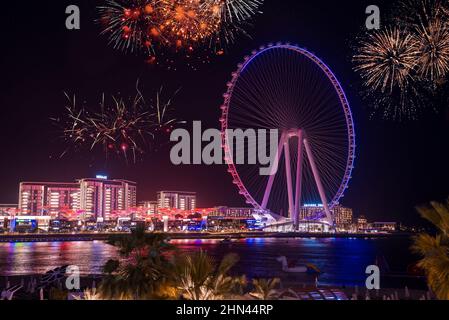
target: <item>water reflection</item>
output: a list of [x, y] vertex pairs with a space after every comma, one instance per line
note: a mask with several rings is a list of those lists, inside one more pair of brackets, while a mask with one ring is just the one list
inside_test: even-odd
[[[315, 282], [314, 276], [303, 274], [287, 274], [282, 271], [280, 263], [276, 261], [276, 257], [282, 255], [291, 260], [295, 260], [298, 264], [311, 263], [317, 266], [323, 272], [317, 280], [322, 284], [345, 285], [363, 284], [365, 279], [365, 267], [374, 263], [378, 255], [384, 255], [392, 269], [403, 270], [413, 259], [408, 253], [409, 239], [384, 239], [324, 238], [300, 238], [278, 239], [254, 238], [234, 240], [230, 243], [223, 243], [219, 240], [214, 239], [200, 240], [173, 240], [172, 243], [183, 252], [191, 252], [202, 249], [206, 251], [218, 260], [227, 253], [234, 252], [240, 256], [240, 260], [234, 271], [236, 273], [243, 273], [250, 277], [280, 277], [286, 282]], [[40, 274], [50, 269], [63, 265], [78, 265], [82, 274], [100, 274], [102, 265], [108, 260], [117, 256], [115, 248], [100, 241], [80, 242], [43, 242], [21, 243], [0, 243], [0, 275], [9, 275]]]

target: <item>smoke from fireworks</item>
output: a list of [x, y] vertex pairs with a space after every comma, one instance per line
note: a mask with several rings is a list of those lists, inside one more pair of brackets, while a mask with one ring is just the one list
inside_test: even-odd
[[356, 53], [353, 59], [354, 70], [360, 74], [366, 89], [365, 95], [373, 99], [375, 112], [377, 113], [384, 108], [383, 117], [396, 119], [415, 118], [418, 112], [424, 105], [422, 101], [423, 92], [432, 91], [436, 94], [436, 89], [444, 82], [449, 72], [449, 23], [447, 14], [449, 6], [449, 0], [402, 0], [396, 8], [398, 16], [393, 19], [395, 25], [379, 31], [374, 31], [358, 42]]
[[161, 99], [162, 89], [156, 94], [156, 103], [148, 105], [139, 89], [133, 98], [125, 99], [112, 96], [110, 101], [106, 101], [104, 93], [98, 108], [79, 107], [76, 104], [76, 98], [66, 95], [70, 105], [65, 107], [66, 113], [62, 118], [53, 119], [61, 127], [62, 135], [69, 145], [61, 156], [71, 149], [77, 150], [82, 149], [92, 151], [99, 149], [108, 157], [113, 154], [124, 158], [127, 163], [130, 158], [134, 162], [155, 144], [154, 142], [160, 143], [160, 135], [168, 136], [176, 124], [181, 122], [171, 117], [172, 109], [172, 98], [165, 102]]
[[263, 0], [107, 0], [103, 6], [98, 7], [101, 22], [103, 26], [102, 34], [108, 34], [110, 44], [118, 50], [134, 52], [143, 51], [150, 56], [150, 61], [154, 62], [160, 50], [173, 49], [177, 52], [183, 51], [189, 53], [201, 47], [207, 47], [217, 54], [221, 54], [226, 46], [234, 41], [236, 34], [241, 33], [246, 34], [243, 28], [252, 17], [259, 12], [259, 7], [263, 4]]

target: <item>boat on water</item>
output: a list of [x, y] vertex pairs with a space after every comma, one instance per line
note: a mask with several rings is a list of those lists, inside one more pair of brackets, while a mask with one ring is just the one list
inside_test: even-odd
[[296, 261], [288, 261], [286, 257], [285, 256], [281, 256], [275, 259], [282, 264], [282, 271], [289, 273], [303, 273], [314, 274], [318, 274], [322, 273], [318, 267], [312, 264], [296, 265]]

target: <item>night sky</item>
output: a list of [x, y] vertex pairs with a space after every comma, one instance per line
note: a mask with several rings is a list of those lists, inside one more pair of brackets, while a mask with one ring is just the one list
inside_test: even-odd
[[[163, 67], [154, 67], [144, 63], [141, 56], [123, 54], [107, 46], [107, 38], [99, 36], [100, 26], [94, 22], [98, 1], [57, 1], [10, 1], [3, 3], [1, 22], [0, 136], [2, 144], [0, 162], [0, 203], [17, 203], [19, 181], [69, 181], [102, 173], [114, 178], [123, 178], [138, 182], [138, 200], [155, 200], [157, 190], [170, 189], [196, 191], [198, 195], [198, 205], [202, 207], [218, 205], [244, 205], [224, 166], [189, 166], [175, 167], [169, 163], [169, 145], [155, 153], [147, 154], [144, 161], [127, 165], [122, 161], [106, 161], [102, 157], [71, 153], [61, 159], [58, 157], [65, 147], [57, 128], [48, 118], [61, 115], [66, 104], [65, 91], [91, 103], [97, 103], [102, 92], [113, 94], [120, 92], [125, 96], [134, 94], [135, 83], [139, 78], [144, 93], [150, 95], [163, 85], [167, 93], [182, 88], [175, 100], [177, 117], [186, 121], [201, 120], [205, 126], [218, 128], [222, 96], [237, 64], [252, 50], [270, 42], [291, 42], [310, 50], [326, 62], [339, 78], [351, 104], [356, 126], [357, 157], [352, 181], [341, 204], [354, 208], [356, 214], [364, 214], [373, 220], [389, 220], [416, 223], [420, 220], [414, 209], [414, 205], [433, 200], [444, 200], [449, 194], [449, 122], [446, 114], [427, 115], [419, 121], [399, 123], [380, 120], [369, 120], [369, 114], [359, 96], [360, 86], [359, 78], [351, 69], [351, 46], [364, 25], [366, 5], [378, 4], [385, 18], [392, 1], [331, 1], [265, 0], [264, 13], [254, 20], [254, 27], [250, 32], [252, 39], [241, 37], [225, 56], [217, 57], [197, 71], [181, 68], [177, 71], [170, 71]], [[81, 8], [81, 30], [65, 30], [65, 6], [75, 4]]]

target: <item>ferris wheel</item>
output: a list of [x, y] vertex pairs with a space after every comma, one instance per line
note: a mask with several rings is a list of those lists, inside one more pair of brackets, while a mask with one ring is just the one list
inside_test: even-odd
[[[318, 58], [307, 50], [288, 44], [277, 44], [261, 48], [245, 58], [233, 74], [224, 97], [221, 119], [222, 143], [229, 172], [240, 193], [253, 208], [290, 218], [296, 226], [302, 206], [315, 205], [323, 209], [318, 220], [333, 225], [332, 208], [338, 204], [348, 186], [355, 157], [355, 137], [353, 120], [349, 104], [342, 88], [332, 71]], [[279, 133], [276, 156], [278, 169], [269, 176], [259, 175], [259, 165], [237, 164], [233, 157], [232, 148], [226, 134], [229, 129], [267, 129], [277, 129]], [[249, 144], [247, 148], [258, 148]]]

